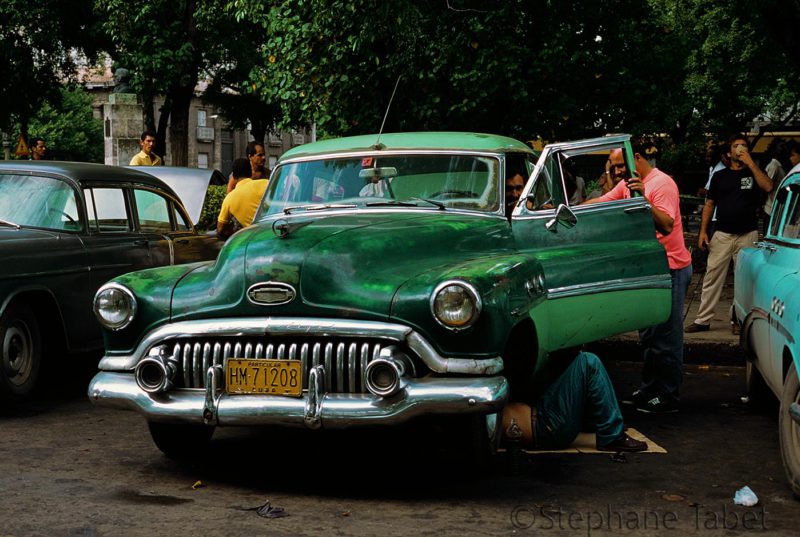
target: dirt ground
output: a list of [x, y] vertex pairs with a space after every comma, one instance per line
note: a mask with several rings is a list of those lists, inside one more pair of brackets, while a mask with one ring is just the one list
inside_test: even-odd
[[[616, 462], [607, 454], [525, 456], [515, 464], [501, 457], [494, 472], [481, 478], [454, 461], [437, 430], [424, 424], [388, 430], [361, 430], [318, 433], [300, 430], [218, 430], [209, 452], [194, 463], [177, 463], [164, 458], [151, 442], [144, 419], [134, 413], [94, 407], [84, 395], [93, 364], [59, 376], [32, 404], [0, 408], [0, 537], [45, 536], [137, 536], [201, 534], [205, 536], [252, 535], [603, 535], [739, 535], [743, 534], [796, 535], [800, 520], [800, 502], [794, 499], [785, 482], [778, 449], [777, 405], [752, 406], [741, 401], [745, 369], [738, 367], [687, 366], [682, 411], [678, 414], [655, 417], [628, 412], [625, 421], [667, 449], [668, 454], [634, 454]], [[607, 363], [619, 393], [626, 393], [634, 387], [640, 364], [629, 362]], [[757, 507], [733, 506], [734, 492], [747, 484], [760, 497]], [[262, 518], [253, 510], [268, 501], [289, 513], [284, 518]]]

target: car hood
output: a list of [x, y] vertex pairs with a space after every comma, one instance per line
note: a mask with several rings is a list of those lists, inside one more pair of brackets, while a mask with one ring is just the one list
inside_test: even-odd
[[225, 178], [218, 170], [209, 169], [163, 166], [135, 166], [135, 170], [145, 172], [158, 178], [170, 186], [180, 199], [193, 223], [197, 225], [199, 221], [209, 184], [226, 184]]
[[[174, 301], [176, 315], [197, 313], [201, 316], [222, 307], [240, 305], [239, 312], [260, 315], [284, 314], [385, 319], [391, 316], [392, 300], [399, 287], [409, 279], [428, 271], [445, 269], [466, 261], [513, 250], [513, 241], [509, 225], [505, 219], [459, 213], [427, 212], [377, 212], [373, 213], [288, 218], [284, 220], [270, 220], [246, 229], [233, 237], [223, 250], [217, 263], [207, 276], [201, 271], [191, 274], [180, 283]], [[251, 304], [246, 297], [247, 289], [267, 282], [291, 285], [298, 295], [288, 304], [269, 306]], [[198, 312], [199, 298], [192, 295], [204, 291], [205, 310]], [[282, 238], [277, 228], [284, 223], [288, 232]], [[215, 282], [209, 291], [207, 278], [213, 278]]]

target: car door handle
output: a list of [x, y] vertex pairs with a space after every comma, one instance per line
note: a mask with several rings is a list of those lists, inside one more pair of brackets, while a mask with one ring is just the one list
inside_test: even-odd
[[770, 252], [774, 252], [777, 251], [777, 247], [763, 241], [758, 241], [760, 242], [755, 242], [754, 244], [757, 248], [764, 249]]
[[644, 205], [640, 206], [632, 207], [624, 209], [624, 212], [628, 214], [638, 213], [643, 212], [650, 212], [650, 206], [648, 205]]
[[139, 240], [134, 240], [133, 243], [136, 246], [147, 246], [149, 245], [149, 241], [145, 239], [137, 239]]
[[190, 243], [191, 242], [187, 239], [180, 239], [176, 241], [174, 241], [178, 244], [185, 245]]

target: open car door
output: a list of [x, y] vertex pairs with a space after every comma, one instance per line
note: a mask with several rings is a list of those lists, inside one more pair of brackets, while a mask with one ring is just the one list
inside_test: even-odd
[[543, 268], [547, 299], [529, 311], [537, 327], [540, 346], [548, 352], [665, 321], [671, 311], [671, 280], [664, 248], [657, 240], [650, 206], [644, 197], [581, 205], [581, 196], [575, 196], [576, 185], [582, 182], [590, 189], [597, 184], [597, 178], [606, 175], [606, 165], [611, 151], [622, 150], [628, 169], [634, 169], [629, 135], [614, 136], [548, 145], [542, 153], [511, 217], [513, 232], [519, 249], [528, 252], [540, 262]]

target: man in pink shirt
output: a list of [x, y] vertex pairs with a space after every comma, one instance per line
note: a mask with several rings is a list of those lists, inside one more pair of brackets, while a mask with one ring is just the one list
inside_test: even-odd
[[[665, 248], [672, 281], [672, 310], [669, 318], [663, 323], [640, 331], [640, 342], [643, 348], [644, 363], [641, 387], [622, 403], [634, 404], [639, 411], [651, 413], [677, 412], [682, 375], [683, 353], [683, 310], [685, 295], [692, 276], [691, 256], [684, 243], [679, 201], [679, 191], [673, 179], [656, 168], [652, 160], [657, 152], [651, 143], [634, 142], [633, 147], [636, 173], [634, 177], [619, 182], [612, 190], [600, 197], [585, 203], [595, 203], [630, 198], [634, 191], [645, 197], [651, 206], [657, 239]], [[622, 149], [613, 150], [609, 159], [616, 173], [628, 175]]]

